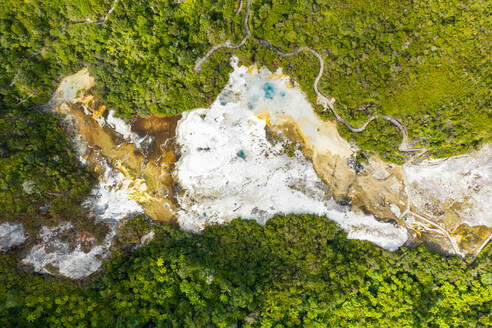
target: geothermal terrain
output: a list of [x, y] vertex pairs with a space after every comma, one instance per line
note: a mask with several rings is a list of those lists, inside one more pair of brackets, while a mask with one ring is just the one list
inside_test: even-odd
[[[95, 82], [86, 69], [65, 78], [45, 108], [54, 115], [59, 115], [78, 152], [78, 159], [97, 173], [98, 183], [83, 204], [88, 214], [110, 227], [103, 241], [98, 243], [89, 233], [73, 233], [71, 224], [66, 222], [54, 227], [43, 227], [35, 237], [38, 243], [26, 250], [21, 263], [40, 273], [55, 274], [77, 279], [85, 277], [98, 270], [102, 262], [110, 253], [111, 245], [122, 219], [142, 214], [154, 221], [177, 225], [181, 228], [199, 233], [208, 226], [227, 223], [236, 218], [255, 220], [262, 225], [276, 214], [307, 213], [323, 216], [334, 221], [353, 239], [367, 240], [387, 250], [395, 250], [404, 245], [413, 246], [423, 243], [444, 254], [455, 255], [471, 262], [489, 240], [492, 232], [492, 145], [486, 145], [476, 152], [444, 159], [434, 159], [423, 156], [413, 158], [402, 165], [388, 163], [360, 149], [340, 136], [335, 122], [322, 121], [297, 85], [279, 69], [276, 73], [256, 66], [242, 67], [236, 58], [231, 58], [233, 69], [226, 86], [209, 108], [197, 108], [173, 117], [163, 117], [155, 114], [126, 121], [117, 117], [114, 109], [108, 108], [91, 93]], [[3, 223], [0, 227], [0, 246], [3, 251], [23, 244], [27, 237], [21, 224]], [[150, 233], [142, 238], [142, 244], [153, 238]], [[23, 186], [27, 193], [32, 186], [26, 180]]]

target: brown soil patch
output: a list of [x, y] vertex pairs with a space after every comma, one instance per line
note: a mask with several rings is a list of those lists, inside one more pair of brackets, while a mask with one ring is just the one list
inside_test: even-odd
[[88, 149], [84, 151], [84, 156], [95, 171], [102, 170], [99, 154], [108, 159], [112, 166], [118, 169], [131, 181], [130, 190], [131, 196], [141, 204], [148, 216], [155, 220], [170, 223], [174, 222], [173, 184], [171, 173], [175, 163], [174, 138], [176, 124], [179, 117], [166, 118], [153, 115], [147, 118], [137, 119], [135, 123], [135, 131], [143, 135], [147, 134], [154, 137], [148, 154], [144, 154], [136, 149], [134, 144], [123, 142], [110, 127], [101, 127], [92, 115], [86, 115], [80, 104], [59, 106], [55, 111], [69, 115], [72, 119], [72, 125], [78, 135], [88, 145]]

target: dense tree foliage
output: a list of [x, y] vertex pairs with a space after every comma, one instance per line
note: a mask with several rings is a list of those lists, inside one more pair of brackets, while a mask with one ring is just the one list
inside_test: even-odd
[[[230, 225], [209, 227], [202, 235], [195, 235], [162, 225], [153, 226], [157, 236], [152, 243], [130, 254], [120, 253], [108, 262], [105, 272], [80, 285], [46, 276], [36, 276], [16, 271], [8, 257], [2, 256], [0, 270], [0, 319], [3, 326], [23, 326], [82, 327], [86, 326], [149, 327], [157, 326], [170, 327], [388, 327], [486, 327], [491, 325], [492, 275], [490, 247], [469, 267], [456, 257], [443, 257], [423, 247], [412, 249], [403, 248], [395, 252], [385, 251], [367, 242], [350, 240], [326, 218], [306, 215], [289, 215], [272, 219], [263, 227], [252, 221], [235, 220]], [[142, 217], [128, 223], [131, 228], [122, 230], [120, 246], [136, 244], [127, 235], [132, 228], [143, 234], [151, 228]]]
[[[298, 81], [314, 103], [312, 83], [318, 69], [318, 60], [307, 54], [281, 59], [270, 50], [260, 45], [257, 38], [266, 39], [285, 51], [308, 45], [323, 54], [327, 67], [320, 88], [337, 99], [337, 108], [350, 122], [359, 123], [367, 118], [361, 106], [371, 111], [398, 117], [407, 125], [411, 136], [440, 156], [459, 153], [490, 139], [492, 119], [490, 96], [490, 5], [485, 1], [441, 1], [437, 0], [401, 1], [322, 0], [288, 1], [252, 0], [250, 24], [253, 34], [243, 48], [233, 51], [247, 64], [254, 62], [272, 67], [281, 66]], [[88, 66], [97, 79], [98, 94], [122, 115], [128, 117], [138, 113], [157, 112], [170, 115], [210, 103], [227, 81], [229, 50], [219, 50], [205, 63], [202, 73], [198, 75], [192, 71], [193, 64], [212, 46], [228, 40], [236, 42], [245, 34], [242, 24], [244, 10], [235, 17], [237, 2], [217, 0], [186, 1], [136, 0], [119, 1], [105, 23], [92, 23], [103, 17], [114, 2], [110, 0], [68, 1], [26, 1], [6, 0], [0, 9], [0, 91], [5, 105], [43, 103], [50, 97], [58, 78]], [[362, 134], [354, 136], [363, 148], [380, 151], [386, 158], [398, 161], [402, 157], [396, 151], [400, 136], [394, 128], [384, 121], [374, 125]]]
[[[439, 156], [457, 154], [491, 139], [492, 123], [490, 56], [490, 5], [485, 1], [353, 1], [329, 0], [283, 1], [261, 0], [252, 1], [250, 23], [253, 36], [238, 50], [219, 50], [206, 61], [200, 74], [193, 73], [194, 62], [212, 47], [227, 40], [237, 43], [245, 33], [242, 22], [245, 10], [236, 15], [236, 1], [213, 0], [187, 1], [138, 0], [30, 1], [5, 0], [0, 7], [0, 92], [1, 132], [0, 201], [5, 210], [2, 218], [17, 219], [21, 213], [31, 217], [41, 205], [49, 203], [54, 215], [70, 217], [72, 210], [89, 188], [88, 174], [68, 159], [73, 157], [67, 141], [61, 134], [54, 119], [43, 118], [32, 108], [49, 100], [60, 78], [87, 66], [97, 81], [97, 94], [123, 117], [154, 112], [170, 115], [210, 103], [227, 81], [228, 59], [232, 52], [246, 64], [256, 63], [273, 68], [281, 66], [296, 80], [314, 104], [313, 80], [318, 71], [317, 59], [306, 53], [283, 59], [259, 43], [258, 39], [267, 39], [280, 49], [290, 51], [300, 46], [311, 46], [323, 55], [327, 67], [319, 85], [324, 93], [336, 98], [337, 110], [349, 121], [357, 125], [368, 117], [365, 110], [398, 117], [408, 127], [410, 136]], [[403, 155], [396, 150], [401, 137], [396, 128], [385, 121], [377, 121], [361, 134], [351, 134], [340, 124], [340, 131], [348, 137], [356, 139], [362, 148], [377, 151], [388, 160], [403, 161]], [[23, 192], [22, 183], [34, 184], [34, 195]], [[330, 113], [320, 113], [326, 119], [333, 119]], [[101, 22], [112, 5], [115, 9]]]
[[[492, 122], [490, 58], [490, 4], [486, 1], [417, 1], [313, 0], [298, 1], [252, 0], [250, 25], [253, 35], [240, 50], [219, 50], [204, 65], [201, 74], [193, 73], [193, 65], [210, 47], [227, 40], [238, 42], [245, 32], [242, 23], [244, 10], [235, 17], [237, 2], [221, 0], [120, 0], [106, 21], [100, 21], [115, 2], [111, 0], [3, 0], [0, 9], [0, 213], [0, 221], [21, 221], [28, 230], [36, 231], [40, 224], [68, 219], [94, 227], [78, 210], [90, 187], [94, 177], [74, 161], [75, 154], [55, 119], [37, 111], [34, 106], [48, 102], [60, 78], [87, 66], [97, 81], [97, 95], [124, 117], [152, 112], [170, 115], [211, 103], [227, 80], [229, 56], [233, 53], [245, 64], [257, 63], [271, 68], [284, 67], [314, 103], [312, 84], [318, 70], [318, 60], [307, 54], [281, 59], [257, 40], [265, 39], [286, 52], [307, 44], [322, 54], [327, 66], [319, 87], [337, 99], [337, 108], [346, 119], [357, 125], [368, 117], [364, 110], [396, 116], [408, 127], [410, 136], [439, 156], [457, 154], [490, 140]], [[310, 216], [275, 217], [264, 228], [252, 221], [235, 221], [227, 226], [209, 228], [201, 235], [193, 235], [168, 226], [153, 226], [140, 217], [121, 230], [115, 245], [119, 248], [102, 273], [80, 283], [21, 271], [11, 256], [0, 255], [0, 326], [10, 327], [108, 327], [243, 327], [486, 327], [492, 325], [492, 273], [490, 245], [472, 266], [465, 266], [459, 259], [439, 256], [424, 247], [388, 252], [366, 242], [349, 240], [326, 219]], [[376, 122], [362, 134], [352, 135], [341, 126], [343, 134], [355, 138], [363, 148], [378, 151], [387, 159], [401, 161], [403, 155], [395, 151], [401, 135], [386, 122]], [[156, 241], [135, 251], [141, 233], [156, 229]], [[333, 119], [329, 113], [321, 113], [326, 119]]]
[[0, 113], [0, 222], [15, 220], [22, 223], [28, 231], [38, 231], [41, 225], [45, 224], [55, 225], [59, 222], [69, 220], [78, 225], [94, 232], [102, 227], [91, 227], [94, 222], [84, 217], [80, 205], [87, 195], [95, 178], [88, 170], [80, 165], [68, 139], [58, 126], [57, 119], [35, 110], [29, 110], [18, 108], [14, 108], [7, 112]]
[[[432, 150], [435, 155], [444, 156], [459, 152], [491, 138], [490, 127], [492, 123], [490, 59], [490, 4], [478, 1], [438, 1], [432, 0], [406, 1], [362, 1], [358, 0], [342, 1], [255, 1], [252, 23], [257, 36], [270, 41], [282, 49], [286, 50], [305, 45], [313, 47], [324, 54], [327, 69], [321, 81], [321, 88], [337, 99], [337, 109], [355, 124], [359, 124], [367, 119], [367, 115], [356, 108], [367, 107], [371, 111], [400, 118], [408, 128], [411, 137], [419, 137], [419, 142]], [[361, 147], [388, 152], [387, 157], [397, 159], [391, 152], [400, 141], [396, 129], [387, 123], [381, 122], [359, 135], [354, 135]], [[270, 53], [263, 55], [254, 54], [266, 63], [276, 60], [298, 79], [304, 90], [310, 91], [318, 64], [314, 58], [306, 56], [279, 61], [271, 51], [256, 47], [255, 51]]]

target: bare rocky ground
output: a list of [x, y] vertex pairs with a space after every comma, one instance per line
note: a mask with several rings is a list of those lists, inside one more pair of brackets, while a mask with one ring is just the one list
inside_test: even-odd
[[[491, 207], [492, 201], [492, 146], [488, 145], [470, 154], [443, 159], [422, 158], [418, 161], [410, 161], [402, 166], [385, 162], [373, 154], [362, 162], [356, 157], [360, 150], [339, 135], [335, 123], [321, 120], [298, 87], [279, 71], [274, 73], [254, 67], [242, 67], [233, 59], [234, 70], [228, 85], [209, 109], [197, 109], [180, 116], [169, 118], [153, 115], [127, 123], [116, 116], [89, 93], [95, 83], [86, 69], [64, 79], [47, 108], [63, 117], [78, 152], [81, 161], [99, 173], [100, 179], [85, 204], [98, 218], [113, 227], [102, 243], [96, 244], [91, 237], [82, 233], [72, 233], [69, 226], [44, 227], [36, 238], [40, 241], [29, 250], [22, 262], [38, 272], [61, 275], [76, 279], [82, 278], [97, 270], [110, 252], [111, 243], [121, 219], [140, 213], [160, 222], [179, 223], [182, 227], [198, 231], [212, 223], [225, 223], [239, 216], [263, 223], [276, 213], [315, 213], [332, 219], [348, 232], [349, 238], [366, 239], [388, 249], [395, 249], [404, 244], [414, 245], [423, 242], [445, 254], [457, 255], [471, 262], [492, 235]], [[0, 246], [2, 251], [21, 246], [26, 237], [21, 226], [7, 223], [0, 225]]]

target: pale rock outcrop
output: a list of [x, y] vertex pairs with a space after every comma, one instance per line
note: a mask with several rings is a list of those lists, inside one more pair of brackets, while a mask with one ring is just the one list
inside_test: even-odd
[[99, 245], [92, 246], [89, 251], [83, 251], [83, 243], [87, 242], [91, 244], [95, 244], [95, 239], [84, 236], [84, 238], [76, 238], [72, 230], [73, 228], [72, 224], [65, 222], [52, 228], [44, 226], [39, 233], [40, 243], [34, 246], [22, 261], [23, 265], [31, 265], [35, 272], [61, 275], [73, 279], [81, 279], [93, 273], [99, 269], [103, 260], [108, 254], [113, 233], [108, 234], [103, 243]]
[[0, 225], [0, 252], [5, 252], [9, 250], [14, 247], [21, 245], [26, 239], [26, 238], [22, 224], [6, 222], [1, 224]]
[[[367, 240], [393, 251], [410, 240], [423, 241], [445, 253], [463, 256], [476, 254], [490, 238], [492, 231], [491, 207], [492, 201], [492, 146], [488, 145], [474, 153], [442, 160], [427, 159], [417, 164], [409, 163], [402, 166], [384, 162], [374, 154], [361, 164], [357, 160], [358, 148], [340, 136], [336, 123], [322, 120], [297, 86], [280, 70], [274, 73], [255, 67], [239, 66], [237, 59], [233, 58], [229, 83], [209, 109], [194, 109], [181, 116], [166, 118], [155, 115], [136, 119], [128, 124], [86, 92], [95, 85], [86, 68], [63, 80], [48, 107], [63, 116], [83, 163], [100, 173], [100, 181], [84, 204], [100, 219], [113, 226], [101, 245], [93, 245], [85, 252], [80, 240], [67, 241], [60, 236], [70, 232], [70, 227], [62, 225], [54, 228], [44, 227], [40, 235], [41, 243], [33, 247], [23, 262], [32, 265], [37, 272], [59, 274], [76, 279], [82, 278], [97, 270], [109, 251], [118, 220], [131, 214], [144, 212], [155, 220], [170, 222], [177, 220], [182, 228], [200, 231], [210, 224], [225, 223], [237, 217], [257, 220], [261, 225], [277, 213], [312, 213], [327, 216], [347, 232], [349, 238]], [[154, 236], [150, 233], [141, 239], [142, 246]], [[25, 183], [24, 190], [31, 192], [31, 184]]]

